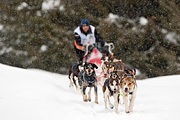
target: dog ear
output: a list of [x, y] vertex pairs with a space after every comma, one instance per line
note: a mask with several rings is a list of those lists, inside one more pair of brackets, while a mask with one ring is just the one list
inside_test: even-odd
[[92, 66], [97, 69], [98, 69], [98, 66], [97, 65], [92, 63]]

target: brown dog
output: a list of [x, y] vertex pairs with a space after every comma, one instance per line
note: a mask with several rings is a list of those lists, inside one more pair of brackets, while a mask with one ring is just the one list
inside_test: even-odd
[[[134, 71], [130, 70], [125, 70], [125, 74], [124, 72], [122, 79], [120, 83], [121, 89], [121, 91], [124, 96], [123, 95], [123, 99], [125, 106], [125, 112], [128, 113], [132, 112], [133, 110], [134, 103], [135, 101], [137, 88], [137, 84], [135, 79], [135, 75], [136, 73], [134, 69]], [[129, 101], [129, 105], [128, 103]]]

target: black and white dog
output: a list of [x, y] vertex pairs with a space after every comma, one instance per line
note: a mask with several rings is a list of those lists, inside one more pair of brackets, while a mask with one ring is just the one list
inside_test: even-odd
[[114, 99], [115, 111], [117, 114], [118, 112], [119, 97], [119, 93], [118, 95], [120, 87], [119, 84], [119, 80], [120, 80], [118, 75], [117, 72], [118, 71], [114, 71], [110, 73], [110, 77], [107, 79], [106, 80], [103, 86], [103, 93], [104, 97], [105, 107], [107, 110], [107, 102], [108, 102], [111, 109], [114, 107], [110, 100], [110, 98], [112, 95]]
[[[95, 95], [95, 103], [98, 104], [98, 100], [97, 89], [97, 83], [95, 69], [97, 69], [98, 68], [96, 64], [90, 63], [85, 63], [83, 67], [84, 67], [84, 70], [83, 71], [79, 73], [78, 82], [79, 80], [80, 89], [82, 90], [83, 100], [83, 101], [88, 102], [86, 101], [91, 101], [91, 91], [92, 87], [94, 87]], [[89, 87], [88, 97], [87, 98], [86, 92], [86, 88]]]
[[69, 77], [68, 75], [70, 82], [69, 87], [72, 87], [73, 85], [73, 83], [78, 91], [79, 89], [78, 76], [81, 70], [82, 72], [83, 68], [83, 63], [78, 63], [80, 64], [77, 63], [73, 63], [75, 64], [72, 64], [69, 70]]

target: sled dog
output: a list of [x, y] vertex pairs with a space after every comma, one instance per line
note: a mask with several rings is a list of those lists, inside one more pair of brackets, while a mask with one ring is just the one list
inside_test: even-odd
[[[79, 80], [80, 89], [82, 90], [83, 100], [83, 101], [88, 102], [86, 101], [91, 101], [91, 91], [92, 87], [94, 87], [95, 97], [95, 103], [98, 104], [98, 100], [97, 89], [97, 83], [95, 69], [99, 68], [95, 65], [97, 64], [89, 63], [85, 63], [84, 65], [84, 69], [83, 71], [79, 73], [78, 82]], [[88, 97], [86, 94], [86, 88], [89, 87]]]
[[135, 78], [135, 73], [136, 75], [135, 68], [133, 72], [133, 70], [125, 70], [125, 72], [124, 73], [121, 81], [120, 84], [121, 91], [124, 96], [123, 95], [123, 99], [125, 106], [125, 112], [128, 113], [132, 112], [133, 110], [134, 103], [135, 101], [137, 88], [137, 84]]

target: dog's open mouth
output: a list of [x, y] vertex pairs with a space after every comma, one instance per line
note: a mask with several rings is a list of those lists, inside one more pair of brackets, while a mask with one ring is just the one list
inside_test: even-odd
[[128, 90], [125, 90], [125, 93], [128, 93]]
[[114, 90], [113, 93], [116, 93], [118, 91]]
[[128, 92], [128, 88], [126, 88], [123, 90], [127, 93]]

